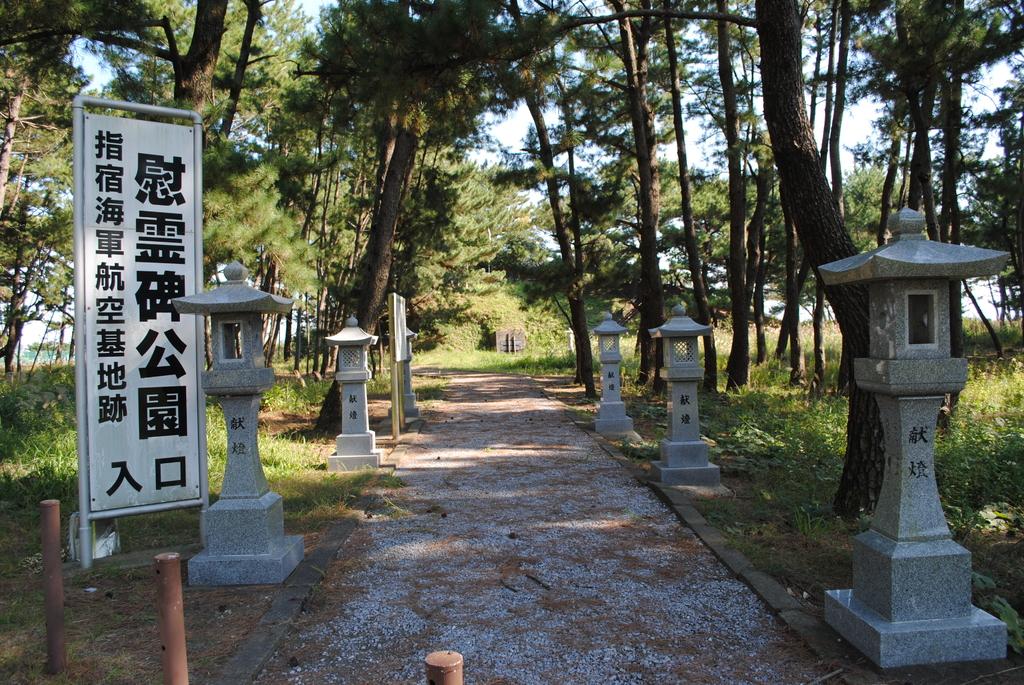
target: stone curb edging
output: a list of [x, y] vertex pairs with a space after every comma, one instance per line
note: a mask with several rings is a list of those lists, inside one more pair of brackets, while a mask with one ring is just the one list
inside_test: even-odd
[[[213, 682], [217, 685], [239, 685], [252, 683], [275, 653], [279, 644], [290, 629], [294, 620], [304, 608], [312, 591], [319, 584], [344, 543], [359, 524], [357, 516], [337, 521], [329, 526], [320, 543], [299, 565], [275, 594], [271, 604], [249, 636], [236, 649]], [[404, 451], [417, 440], [425, 421], [420, 418], [409, 422], [408, 431], [400, 436], [399, 442], [388, 455], [388, 462], [380, 467], [392, 469], [400, 460]], [[366, 499], [362, 497], [354, 509], [364, 506]]]
[[754, 591], [783, 622], [798, 635], [820, 660], [834, 664], [840, 662], [844, 665], [827, 675], [827, 679], [840, 678], [849, 685], [868, 685], [880, 682], [878, 675], [853, 663], [863, 661], [863, 657], [846, 644], [835, 631], [820, 618], [810, 613], [771, 576], [756, 569], [745, 555], [729, 546], [721, 532], [707, 522], [694, 505], [692, 496], [684, 490], [651, 481], [645, 471], [623, 454], [615, 444], [594, 430], [589, 421], [581, 420], [570, 406], [544, 389], [547, 398], [562, 405], [566, 414], [575, 426], [591, 437], [602, 450], [621, 465], [638, 481], [649, 488], [672, 512], [685, 525], [690, 528], [723, 564]]

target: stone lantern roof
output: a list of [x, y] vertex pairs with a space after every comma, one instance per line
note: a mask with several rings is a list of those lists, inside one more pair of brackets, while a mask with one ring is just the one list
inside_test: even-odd
[[685, 306], [681, 303], [672, 308], [672, 317], [662, 326], [649, 330], [650, 334], [655, 338], [690, 337], [702, 337], [710, 334], [712, 330], [710, 326], [698, 323], [686, 315]]
[[377, 342], [378, 337], [370, 334], [359, 327], [357, 319], [351, 315], [346, 321], [346, 327], [339, 332], [326, 338], [326, 342], [330, 345], [359, 346], [372, 345]]
[[607, 311], [602, 313], [602, 321], [591, 331], [595, 334], [600, 335], [620, 335], [627, 332], [627, 328], [615, 322], [610, 312]]
[[226, 282], [211, 290], [172, 300], [176, 308], [180, 313], [199, 314], [251, 313], [284, 313], [290, 311], [292, 304], [291, 299], [264, 292], [245, 284], [249, 271], [240, 263], [236, 261], [224, 267], [223, 271]]
[[819, 271], [826, 285], [842, 285], [875, 281], [913, 279], [940, 279], [956, 280], [994, 274], [1002, 270], [1008, 258], [1006, 252], [963, 245], [930, 241], [922, 233], [926, 219], [920, 212], [906, 208], [889, 218], [889, 226], [892, 236], [888, 244], [866, 252], [820, 266]]

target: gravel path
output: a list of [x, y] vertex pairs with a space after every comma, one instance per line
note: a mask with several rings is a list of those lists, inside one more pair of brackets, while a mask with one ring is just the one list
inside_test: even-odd
[[644, 488], [571, 422], [560, 404], [544, 397], [536, 383], [525, 377], [477, 374], [453, 376], [444, 398], [427, 412], [425, 428], [408, 450], [397, 474], [408, 487], [383, 493], [385, 511], [362, 522], [331, 566], [314, 602], [266, 668], [259, 683], [423, 683], [423, 656], [434, 649], [451, 649], [464, 654], [466, 683], [801, 683], [823, 673], [808, 650], [776, 621], [752, 591], [736, 578]]

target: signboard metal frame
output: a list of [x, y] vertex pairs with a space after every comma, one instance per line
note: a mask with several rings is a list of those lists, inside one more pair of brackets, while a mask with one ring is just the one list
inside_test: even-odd
[[[76, 407], [78, 463], [79, 525], [78, 534], [81, 566], [85, 569], [91, 568], [93, 561], [93, 523], [98, 520], [184, 508], [200, 507], [200, 539], [205, 544], [205, 513], [209, 504], [205, 410], [205, 394], [196, 395], [199, 407], [196, 425], [199, 455], [199, 497], [195, 498], [91, 512], [88, 418], [85, 394], [89, 376], [86, 334], [86, 276], [84, 268], [76, 268], [74, 274], [75, 293]], [[193, 129], [193, 207], [195, 283], [198, 291], [203, 285], [202, 194], [202, 118], [197, 112], [79, 95], [72, 100], [73, 132], [74, 208], [73, 233], [76, 264], [85, 252], [85, 119], [87, 107], [124, 111], [150, 116], [191, 121]], [[197, 372], [205, 367], [204, 346], [198, 342], [193, 345]]]

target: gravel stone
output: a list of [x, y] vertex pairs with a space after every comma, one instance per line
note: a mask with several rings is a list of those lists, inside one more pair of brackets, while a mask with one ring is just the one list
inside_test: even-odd
[[424, 410], [426, 427], [406, 451], [397, 473], [407, 487], [383, 493], [403, 514], [364, 519], [329, 568], [317, 595], [257, 682], [262, 683], [423, 683], [425, 654], [449, 648], [464, 655], [466, 683], [801, 683], [825, 673], [808, 649], [776, 620], [753, 592], [724, 566], [666, 508], [570, 420], [560, 403], [546, 398], [530, 378], [487, 374], [453, 376], [443, 400]]

